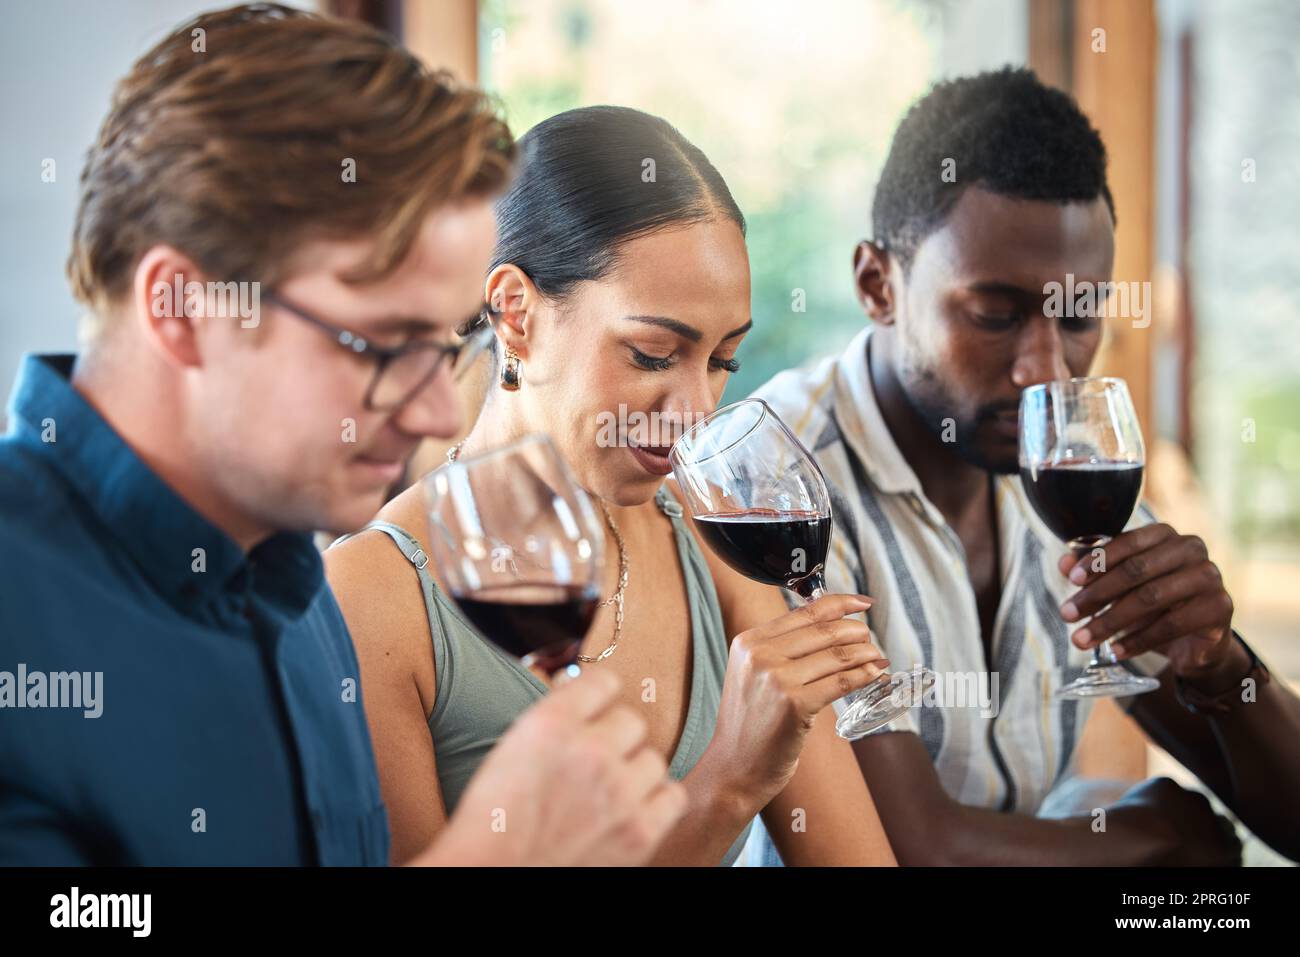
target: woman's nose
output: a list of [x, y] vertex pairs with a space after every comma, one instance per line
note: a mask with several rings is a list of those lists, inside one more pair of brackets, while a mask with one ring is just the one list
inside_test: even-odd
[[679, 421], [678, 434], [687, 430], [716, 409], [718, 400], [706, 376], [705, 377], [698, 380], [694, 379], [678, 393], [671, 397], [665, 410], [672, 414], [674, 421]]

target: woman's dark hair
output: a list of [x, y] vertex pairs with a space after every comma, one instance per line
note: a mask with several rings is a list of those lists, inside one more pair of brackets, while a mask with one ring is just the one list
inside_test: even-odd
[[499, 236], [491, 268], [508, 262], [521, 268], [546, 298], [561, 298], [579, 282], [600, 279], [616, 266], [622, 243], [659, 229], [725, 216], [745, 230], [744, 218], [721, 175], [700, 150], [664, 119], [633, 109], [602, 105], [569, 110], [535, 125], [519, 141], [520, 164], [515, 180], [497, 204]]

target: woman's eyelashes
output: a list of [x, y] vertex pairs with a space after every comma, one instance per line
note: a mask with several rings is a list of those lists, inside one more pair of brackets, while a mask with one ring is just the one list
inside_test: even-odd
[[[665, 371], [673, 366], [675, 362], [673, 355], [663, 356], [656, 356], [645, 353], [634, 347], [630, 347], [634, 363], [641, 368], [650, 371]], [[740, 361], [734, 358], [726, 358], [710, 357], [709, 364], [712, 369], [729, 373], [734, 373], [740, 369]]]
[[651, 371], [663, 371], [669, 369], [673, 364], [672, 355], [660, 357], [645, 353], [634, 347], [630, 347], [633, 360], [641, 368]]

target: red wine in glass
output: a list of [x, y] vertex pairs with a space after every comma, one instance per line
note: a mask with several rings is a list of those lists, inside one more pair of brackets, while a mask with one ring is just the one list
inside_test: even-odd
[[817, 574], [823, 570], [829, 544], [832, 525], [831, 517], [811, 510], [780, 511], [768, 508], [754, 508], [746, 510], [705, 514], [698, 517], [697, 527], [714, 552], [739, 573], [764, 584], [787, 587], [810, 601]]
[[1141, 463], [1075, 461], [1065, 460], [1034, 470], [1022, 466], [1020, 472], [1026, 495], [1039, 517], [1063, 541], [1086, 545], [1121, 534], [1137, 504], [1143, 480], [1144, 467]]
[[577, 586], [537, 585], [487, 587], [474, 592], [452, 593], [457, 605], [474, 626], [502, 650], [552, 675], [577, 664], [582, 639], [590, 627], [599, 603], [597, 590]]

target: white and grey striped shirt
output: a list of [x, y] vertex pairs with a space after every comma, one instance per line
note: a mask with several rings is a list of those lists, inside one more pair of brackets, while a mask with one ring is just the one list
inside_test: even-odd
[[[1034, 514], [1015, 475], [995, 477], [1002, 589], [994, 626], [991, 663], [986, 663], [976, 599], [959, 538], [924, 493], [919, 481], [896, 445], [878, 407], [866, 362], [869, 327], [857, 336], [842, 355], [778, 375], [754, 394], [768, 402], [814, 455], [830, 487], [835, 524], [825, 576], [831, 591], [865, 593], [877, 600], [867, 614], [874, 640], [898, 670], [921, 662], [938, 673], [937, 707], [916, 706], [887, 729], [919, 734], [949, 795], [967, 806], [1034, 814], [1055, 785], [1071, 774], [1074, 751], [1091, 707], [1088, 701], [1058, 701], [1051, 693], [1085, 667], [1090, 654], [1073, 646], [1057, 608], [1075, 589], [1055, 567], [1065, 547]], [[1152, 653], [1132, 662], [1144, 673], [1159, 672], [1166, 660]], [[1150, 513], [1141, 508], [1130, 526], [1151, 522]], [[993, 708], [980, 701], [976, 690], [992, 694]]]

